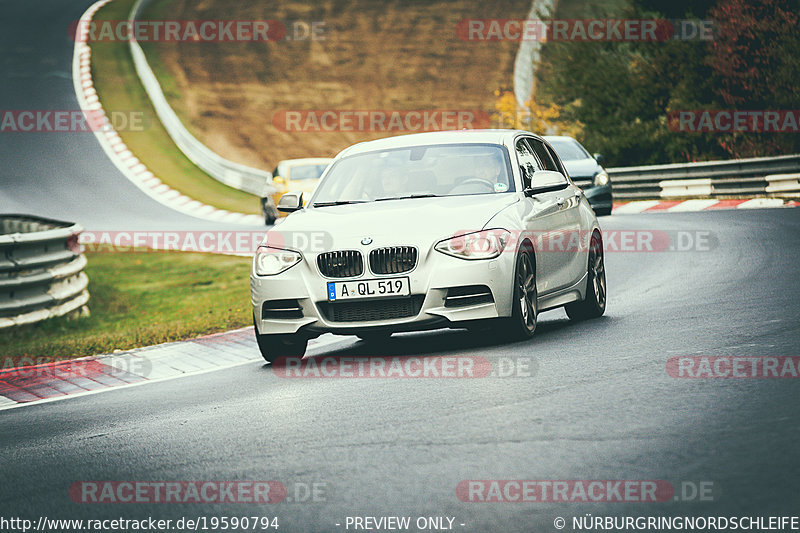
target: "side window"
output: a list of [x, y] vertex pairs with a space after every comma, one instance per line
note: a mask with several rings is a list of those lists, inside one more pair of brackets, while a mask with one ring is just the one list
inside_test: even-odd
[[535, 171], [540, 169], [539, 163], [525, 138], [519, 138], [516, 143], [516, 149], [519, 165], [523, 180], [523, 187], [527, 188], [531, 187], [532, 177]]
[[551, 156], [557, 167], [559, 172], [561, 172], [564, 176], [568, 177], [568, 174], [560, 159], [554, 150], [548, 145], [546, 144], [544, 145], [548, 152]]
[[568, 183], [563, 172], [563, 168], [556, 164], [557, 158], [553, 157], [544, 143], [540, 140], [532, 138], [527, 140], [544, 168], [543, 170], [558, 172], [558, 175], [542, 176], [533, 182], [533, 187], [544, 187], [564, 184]]
[[560, 172], [562, 171], [555, 162], [554, 158], [550, 154], [543, 142], [536, 139], [531, 139], [530, 141], [534, 151], [543, 165], [545, 170]]

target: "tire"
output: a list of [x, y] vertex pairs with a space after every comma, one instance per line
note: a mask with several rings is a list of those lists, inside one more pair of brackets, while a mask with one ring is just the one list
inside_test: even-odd
[[599, 317], [603, 315], [606, 307], [607, 291], [602, 240], [601, 236], [596, 231], [591, 238], [587, 269], [588, 276], [585, 300], [568, 304], [564, 307], [568, 316], [571, 320], [585, 320]]
[[506, 337], [516, 340], [525, 340], [533, 336], [536, 328], [538, 313], [538, 292], [536, 283], [535, 262], [534, 256], [530, 251], [523, 249], [518, 253], [515, 267], [512, 303], [512, 316], [504, 320], [503, 329]]
[[366, 332], [357, 334], [357, 337], [363, 341], [369, 343], [374, 343], [381, 342], [385, 341], [389, 339], [392, 333], [390, 332]]
[[279, 357], [302, 357], [306, 351], [308, 339], [298, 335], [270, 334], [259, 334], [254, 317], [254, 327], [257, 344], [261, 354], [265, 361], [273, 364]]

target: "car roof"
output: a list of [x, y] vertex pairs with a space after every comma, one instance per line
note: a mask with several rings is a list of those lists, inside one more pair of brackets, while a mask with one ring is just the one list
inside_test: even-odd
[[416, 146], [440, 144], [482, 143], [491, 144], [504, 144], [507, 139], [518, 134], [537, 135], [530, 132], [518, 130], [498, 129], [488, 129], [486, 130], [462, 130], [427, 132], [401, 135], [359, 143], [349, 147], [341, 152], [339, 156], [348, 156], [372, 151]]
[[543, 137], [544, 139], [548, 141], [555, 140], [565, 141], [570, 140], [580, 144], [575, 138], [569, 136], [557, 135], [548, 135]]

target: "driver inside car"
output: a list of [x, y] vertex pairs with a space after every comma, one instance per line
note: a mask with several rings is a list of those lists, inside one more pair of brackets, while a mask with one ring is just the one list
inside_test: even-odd
[[508, 183], [506, 175], [504, 171], [504, 164], [496, 154], [490, 155], [478, 158], [475, 164], [473, 173], [475, 178], [483, 180], [489, 183], [492, 187], [494, 192], [503, 192], [508, 190]]

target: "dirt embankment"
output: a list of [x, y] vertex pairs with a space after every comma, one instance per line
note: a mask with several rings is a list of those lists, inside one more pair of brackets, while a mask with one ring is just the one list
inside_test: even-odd
[[353, 131], [317, 132], [280, 130], [273, 123], [276, 114], [288, 110], [412, 110], [449, 109], [493, 111], [496, 98], [494, 90], [510, 86], [518, 42], [467, 42], [458, 37], [457, 26], [463, 19], [526, 18], [530, 0], [501, 0], [490, 4], [482, 0], [463, 0], [451, 3], [423, 1], [374, 2], [370, 0], [306, 2], [285, 1], [263, 2], [231, 2], [227, 0], [159, 0], [145, 13], [145, 18], [189, 20], [280, 20], [292, 38], [296, 26], [302, 35], [305, 23], [316, 22], [325, 40], [283, 40], [276, 42], [204, 42], [148, 43], [146, 48], [150, 61], [164, 79], [165, 91], [171, 103], [192, 132], [216, 152], [235, 161], [270, 170], [279, 159], [332, 155], [350, 144], [397, 133]]

